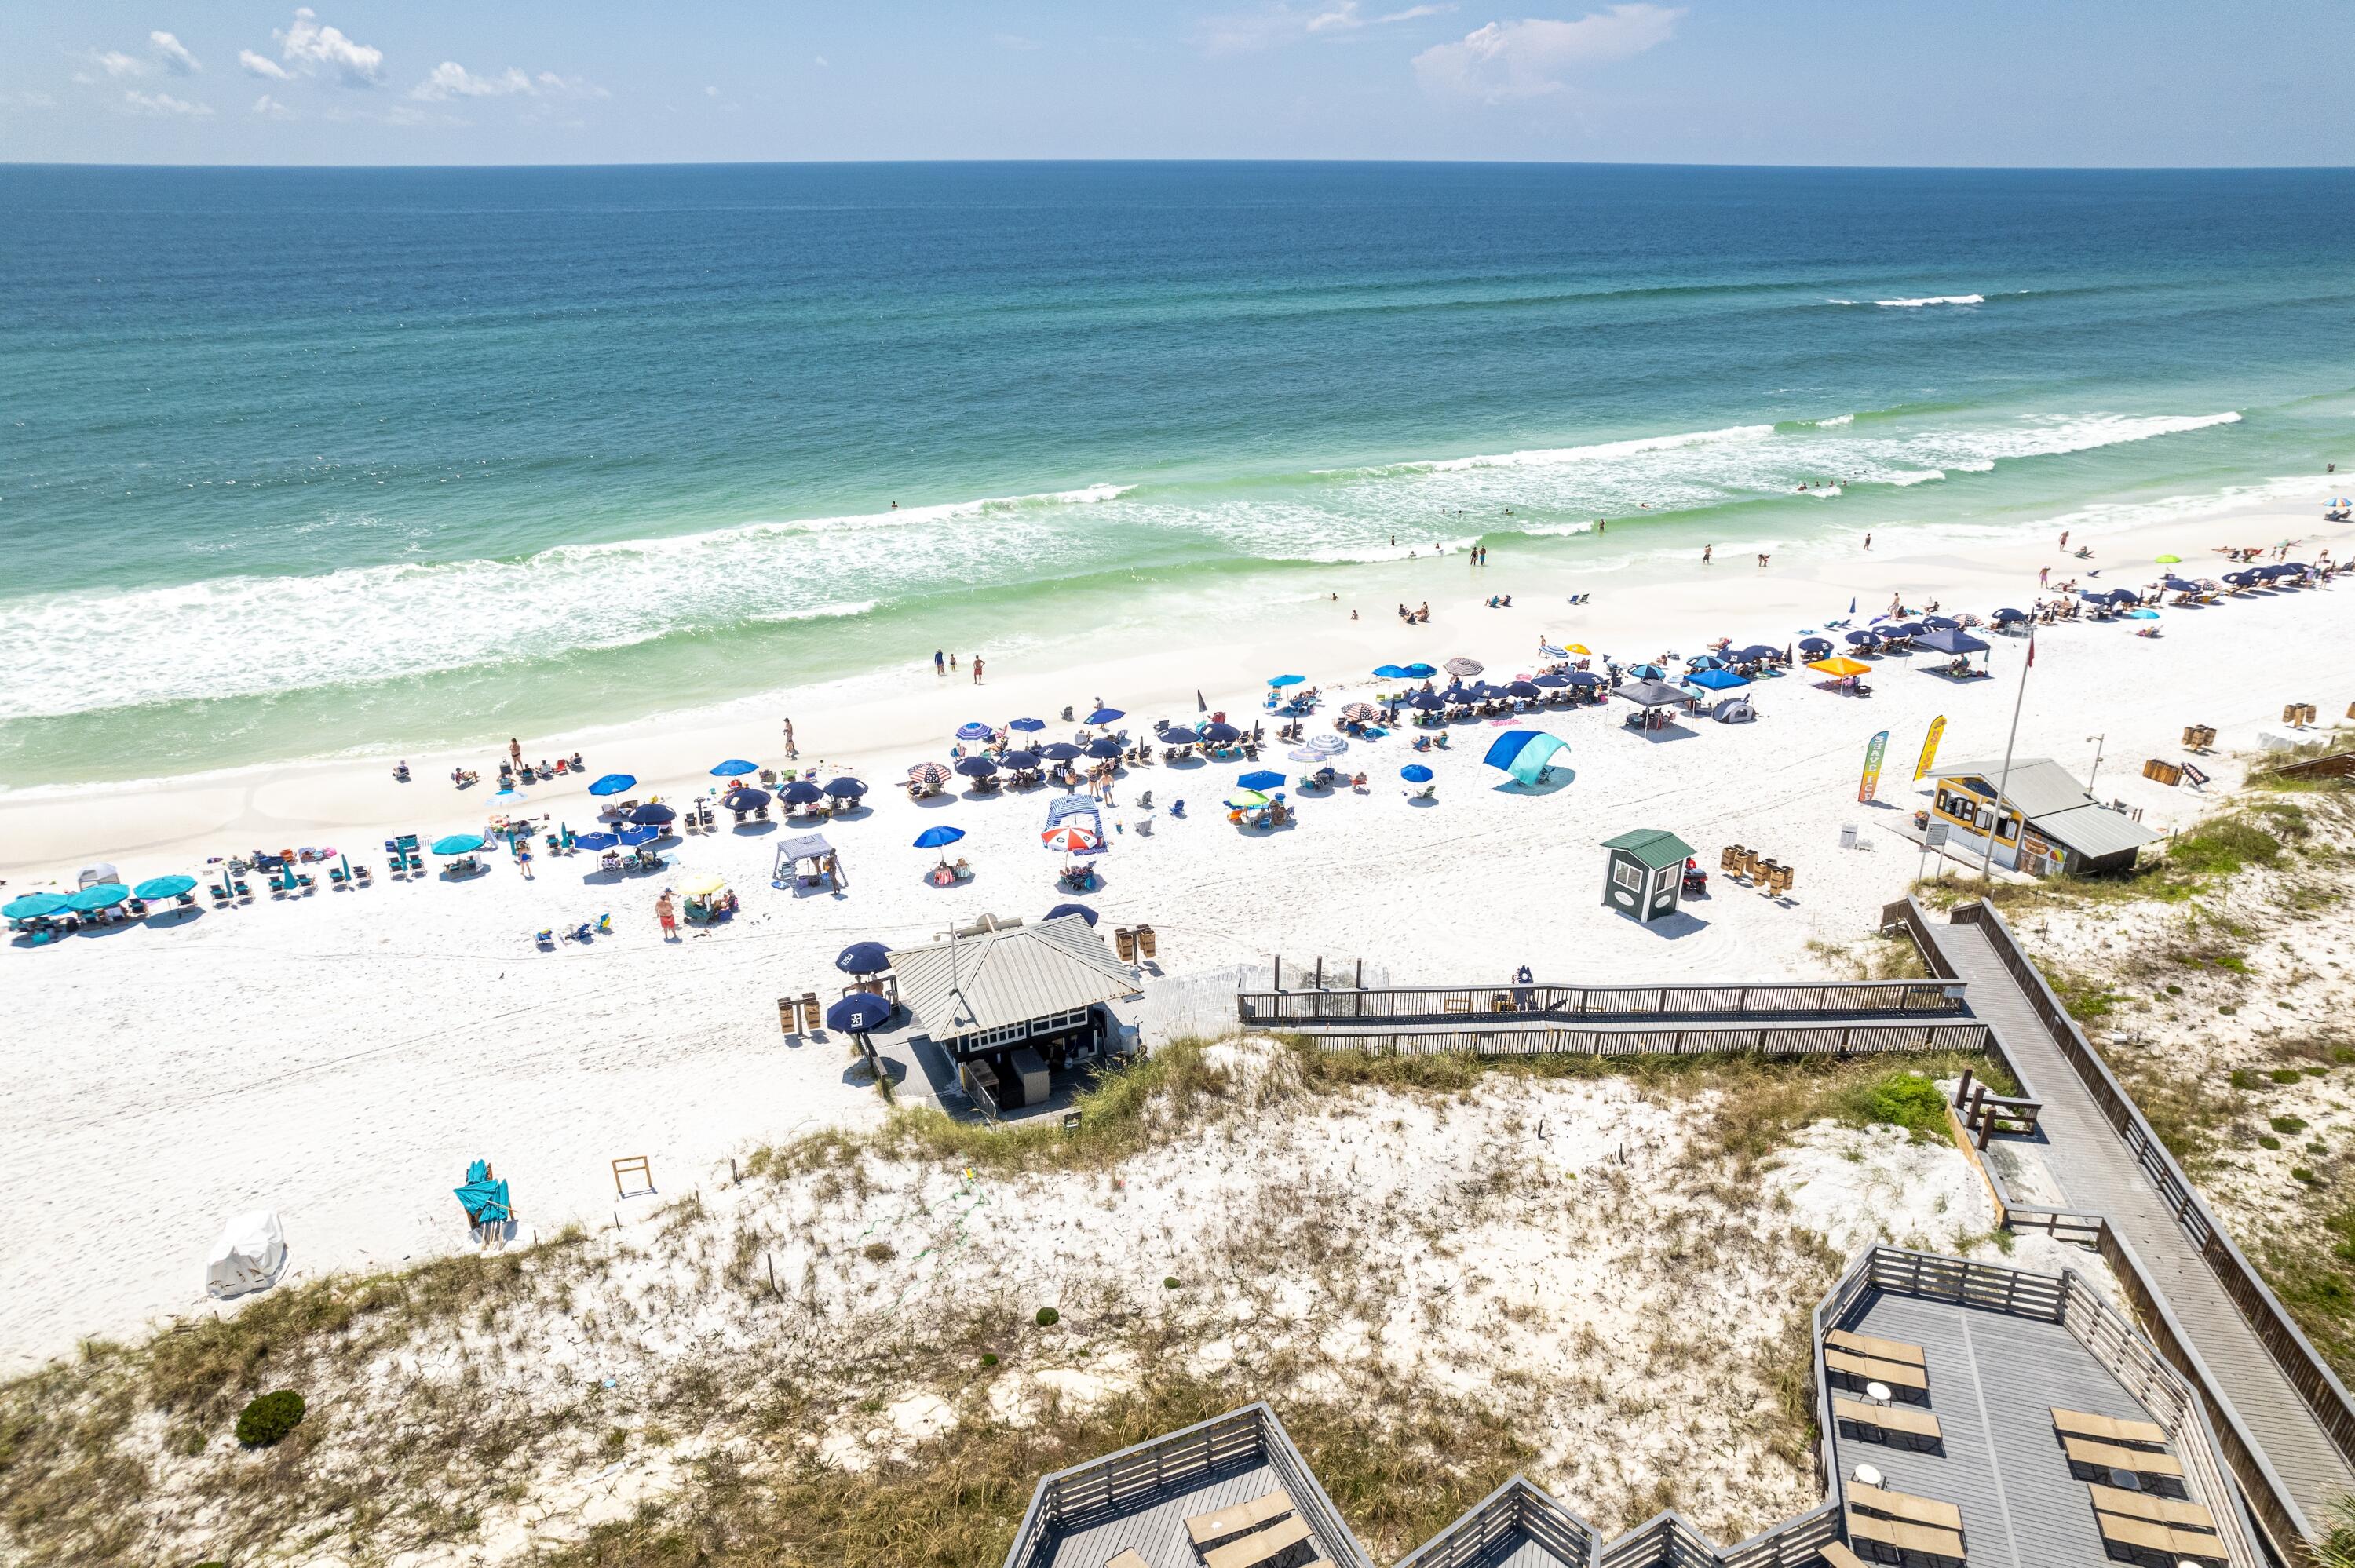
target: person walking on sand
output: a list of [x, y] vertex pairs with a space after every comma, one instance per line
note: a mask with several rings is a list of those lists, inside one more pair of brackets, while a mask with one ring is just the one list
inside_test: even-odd
[[783, 740], [786, 755], [789, 759], [797, 758], [798, 754], [794, 737], [794, 725], [790, 718], [783, 720]]
[[2070, 531], [2064, 530], [2060, 536], [2058, 547], [2063, 551], [2067, 550], [2070, 535]]
[[977, 653], [971, 659], [972, 683], [977, 684], [982, 683], [984, 677], [984, 658]]
[[676, 913], [671, 891], [666, 888], [657, 897], [655, 909], [658, 924], [666, 940], [677, 940]]
[[520, 770], [522, 764], [522, 757], [518, 739], [511, 737], [510, 742], [510, 754], [515, 769]]

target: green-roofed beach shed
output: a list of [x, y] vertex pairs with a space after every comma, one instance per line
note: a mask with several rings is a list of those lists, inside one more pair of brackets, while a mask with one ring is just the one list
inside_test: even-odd
[[1674, 833], [1662, 830], [1638, 830], [1604, 842], [1603, 846], [1610, 853], [1604, 904], [1645, 923], [1660, 918], [1678, 911], [1685, 860], [1695, 851]]

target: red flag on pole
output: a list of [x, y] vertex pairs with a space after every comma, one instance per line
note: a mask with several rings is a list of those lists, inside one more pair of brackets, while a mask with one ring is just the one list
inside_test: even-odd
[[2026, 666], [2032, 668], [2035, 652], [2035, 635], [2031, 630], [2030, 640], [2028, 648], [2026, 658]]

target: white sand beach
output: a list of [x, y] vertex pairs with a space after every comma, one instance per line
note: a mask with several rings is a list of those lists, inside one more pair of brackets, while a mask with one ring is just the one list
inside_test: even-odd
[[[1497, 680], [1533, 667], [1541, 636], [1636, 662], [1730, 638], [1780, 643], [1856, 604], [1860, 626], [1891, 599], [1979, 613], [2035, 599], [2039, 567], [2138, 588], [2171, 553], [2195, 576], [2224, 569], [2211, 546], [2301, 540], [2296, 558], [2355, 547], [2355, 528], [2315, 521], [2333, 482], [2320, 477], [2233, 511], [2078, 516], [2038, 535], [1883, 533], [1802, 549], [1726, 539], [1707, 568], [1687, 554], [1582, 575], [1448, 557], [1336, 568], [1334, 593], [1271, 608], [1250, 639], [1211, 643], [1216, 623], [1167, 627], [1150, 641], [989, 660], [984, 686], [921, 666], [601, 734], [520, 737], [527, 758], [585, 751], [590, 773], [635, 773], [638, 797], [702, 794], [723, 757], [780, 762], [778, 718], [793, 717], [803, 761], [867, 779], [871, 810], [824, 826], [850, 878], [838, 896], [771, 887], [775, 828], [684, 837], [662, 878], [604, 879], [593, 855], [541, 856], [528, 880], [503, 856], [479, 879], [389, 881], [378, 846], [388, 833], [480, 830], [490, 788], [453, 791], [453, 767], [496, 770], [490, 750], [410, 758], [415, 782], [394, 783], [387, 758], [0, 798], [0, 870], [6, 896], [71, 883], [81, 863], [107, 859], [131, 882], [261, 846], [330, 844], [378, 868], [374, 886], [252, 902], [2, 952], [12, 1025], [0, 1132], [31, 1182], [0, 1248], [14, 1289], [0, 1307], [0, 1356], [12, 1371], [172, 1315], [203, 1312], [202, 1255], [228, 1214], [266, 1205], [284, 1215], [295, 1275], [384, 1266], [470, 1245], [452, 1189], [477, 1156], [508, 1177], [526, 1231], [642, 1214], [652, 1200], [615, 1201], [609, 1160], [645, 1154], [665, 1196], [707, 1182], [746, 1148], [883, 1111], [838, 1044], [781, 1035], [774, 999], [829, 986], [834, 953], [854, 939], [912, 944], [985, 913], [1034, 918], [1057, 901], [1057, 857], [1039, 846], [1045, 792], [910, 801], [893, 785], [911, 762], [945, 759], [957, 724], [1114, 705], [1132, 730], [1197, 716], [1196, 695], [1248, 725], [1270, 674], [1298, 672], [1327, 693], [1313, 734], [1380, 662], [1471, 655]], [[1241, 833], [1217, 810], [1240, 766], [1146, 767], [1123, 778], [1095, 906], [1110, 924], [1152, 923], [1169, 975], [1284, 954], [1366, 957], [1401, 982], [1497, 978], [1526, 963], [1542, 978], [1775, 978], [1829, 967], [1808, 945], [1855, 940], [1916, 872], [1915, 846], [1888, 828], [1917, 804], [1913, 764], [1931, 719], [1945, 716], [1945, 757], [2001, 755], [2027, 639], [1994, 638], [1993, 678], [1955, 684], [1928, 673], [1929, 655], [1881, 660], [1865, 701], [1819, 689], [1807, 671], [1758, 683], [1755, 725], [1693, 723], [1650, 738], [1620, 727], [1625, 703], [1537, 721], [1569, 742], [1570, 782], [1526, 792], [1479, 764], [1493, 728], [1459, 724], [1448, 753], [1414, 757], [1405, 735], [1353, 746], [1337, 762], [1370, 775], [1369, 791], [1304, 799], [1295, 828]], [[2101, 736], [2100, 799], [2124, 799], [2162, 831], [2201, 814], [2202, 798], [2140, 777], [2146, 757], [2179, 758], [2186, 724], [2218, 729], [2217, 788], [2294, 700], [2336, 717], [2355, 699], [2355, 600], [2345, 585], [2166, 612], [2157, 640], [2111, 622], [2040, 631], [2017, 747], [2084, 773]], [[1774, 902], [1722, 879], [1674, 927], [1640, 927], [1601, 908], [1602, 839], [1641, 826], [1675, 831], [1713, 864], [1721, 843], [1744, 842], [1797, 868], [1791, 896]], [[710, 935], [661, 941], [652, 900], [688, 870], [728, 875], [744, 908]], [[949, 891], [922, 881], [935, 856], [909, 842], [935, 821], [961, 827], [975, 878]], [[573, 779], [533, 791], [528, 810], [586, 829], [592, 804]], [[611, 912], [613, 937], [542, 951], [533, 933]], [[1879, 801], [1855, 800], [1868, 737], [1891, 734]], [[1397, 769], [1416, 759], [1436, 771], [1436, 803], [1407, 800]], [[1431, 624], [1401, 627], [1396, 601], [1430, 602]], [[2053, 547], [2062, 525], [2096, 553], [2077, 562]]]

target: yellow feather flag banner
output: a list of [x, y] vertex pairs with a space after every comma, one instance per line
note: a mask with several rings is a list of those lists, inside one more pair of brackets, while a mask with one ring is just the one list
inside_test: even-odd
[[1861, 803], [1869, 803], [1874, 800], [1890, 732], [1885, 730], [1876, 734], [1870, 742], [1857, 800]]
[[1935, 756], [1946, 721], [1943, 715], [1933, 720], [1928, 729], [1913, 777], [1917, 780], [1926, 776], [1934, 763]]

